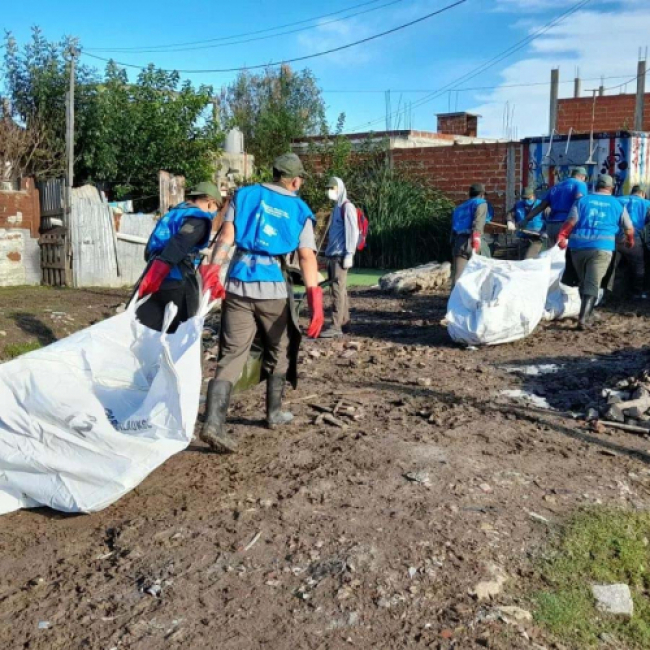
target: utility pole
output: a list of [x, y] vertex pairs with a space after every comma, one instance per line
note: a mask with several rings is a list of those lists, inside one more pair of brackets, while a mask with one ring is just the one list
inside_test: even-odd
[[[77, 51], [74, 45], [70, 47], [69, 89], [66, 95], [66, 154], [67, 162], [66, 185], [66, 212], [69, 220], [72, 206], [72, 191], [74, 180], [74, 140], [75, 118], [74, 108], [75, 92], [75, 68]], [[64, 225], [69, 226], [69, 222]]]
[[551, 90], [550, 97], [549, 132], [552, 137], [557, 128], [558, 99], [559, 91], [559, 68], [551, 69]]
[[634, 131], [643, 131], [644, 115], [645, 82], [646, 78], [646, 60], [641, 58], [638, 62], [636, 99], [635, 108]]

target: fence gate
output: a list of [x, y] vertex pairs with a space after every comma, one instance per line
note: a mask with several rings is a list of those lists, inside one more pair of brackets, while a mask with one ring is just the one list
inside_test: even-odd
[[62, 178], [37, 182], [41, 215], [41, 234], [39, 241], [41, 256], [42, 284], [49, 286], [72, 286], [72, 264], [69, 232], [66, 226], [65, 211], [65, 182]]

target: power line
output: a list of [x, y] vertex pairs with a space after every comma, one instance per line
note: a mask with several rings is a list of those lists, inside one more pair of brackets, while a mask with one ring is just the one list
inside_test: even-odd
[[[159, 68], [158, 69], [164, 72], [174, 72], [186, 74], [219, 73], [237, 72], [283, 65], [312, 59], [347, 49], [362, 44], [372, 41], [407, 28], [450, 10], [468, 1], [466, 0], [459, 0], [442, 8], [414, 20], [391, 29], [351, 43], [313, 54], [280, 61], [233, 68], [219, 69], [194, 69], [184, 70], [180, 69], [174, 70]], [[106, 62], [113, 62], [120, 66], [138, 69], [142, 69], [142, 66], [116, 61], [81, 51], [81, 55]]]
[[382, 0], [372, 0], [358, 4], [333, 12], [294, 22], [276, 26], [264, 29], [211, 39], [180, 43], [167, 43], [157, 46], [146, 46], [119, 48], [89, 48], [89, 51], [101, 51], [105, 52], [122, 51], [140, 51], [144, 47], [145, 51], [161, 50], [164, 51], [169, 47], [181, 47], [191, 45], [197, 45], [216, 42], [266, 33], [277, 30], [304, 24], [317, 20], [337, 15], [379, 2]]
[[[531, 82], [533, 83], [511, 84], [505, 84], [490, 86], [486, 86], [463, 88], [454, 88], [453, 92], [479, 91], [482, 90], [491, 90], [505, 88], [513, 88], [543, 86], [549, 86], [551, 82]], [[363, 89], [356, 90], [324, 89], [320, 92], [335, 94], [342, 94], [385, 93], [387, 90]], [[389, 89], [393, 93], [431, 93], [437, 91], [429, 89]], [[615, 76], [584, 78], [580, 80], [587, 81], [607, 79], [623, 79], [628, 77], [622, 75]], [[570, 80], [560, 81], [561, 84], [573, 84], [574, 80]], [[620, 85], [622, 86], [634, 80], [634, 78]], [[650, 70], [645, 74], [650, 74]], [[611, 88], [621, 87], [615, 86]]]
[[[201, 50], [214, 49], [236, 45], [272, 39], [280, 36], [284, 36], [302, 32], [347, 20], [362, 15], [380, 10], [393, 5], [407, 1], [405, 0], [391, 0], [390, 2], [342, 17], [319, 23], [263, 36], [255, 36], [241, 40], [235, 40], [228, 42], [222, 42], [225, 40], [220, 38], [218, 43], [211, 45], [204, 45], [188, 47], [159, 46], [155, 49], [134, 49], [128, 51], [135, 53], [156, 53], [181, 52]], [[89, 48], [89, 51], [95, 52], [99, 51], [106, 52], [126, 52], [127, 50], [118, 48], [114, 49], [102, 48], [104, 49]]]
[[[534, 32], [468, 73], [449, 83], [414, 103], [412, 106], [417, 108], [434, 100], [449, 90], [454, 90], [456, 86], [476, 77], [506, 58], [527, 46], [531, 42], [581, 9], [588, 4], [592, 0], [583, 0], [574, 5], [566, 11]], [[353, 128], [352, 131], [363, 129], [386, 120], [384, 116], [364, 123]], [[394, 115], [399, 115], [400, 110]]]

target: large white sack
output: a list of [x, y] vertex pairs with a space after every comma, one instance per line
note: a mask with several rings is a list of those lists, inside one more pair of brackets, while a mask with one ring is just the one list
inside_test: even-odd
[[[210, 308], [206, 294], [197, 316], [182, 324], [174, 334], [161, 334], [142, 325], [135, 318], [136, 305], [132, 304], [125, 312], [74, 334], [67, 338], [0, 366], [0, 514], [24, 507], [43, 505], [67, 512], [94, 512], [106, 507], [137, 486], [147, 475], [173, 455], [186, 448], [192, 438], [198, 410], [201, 382], [202, 333], [204, 318]], [[169, 324], [175, 309], [171, 304], [166, 317]]]
[[492, 259], [473, 254], [450, 296], [447, 315], [448, 331], [454, 341], [470, 345], [492, 345], [512, 342], [528, 336], [538, 326], [543, 314], [551, 275], [551, 261], [549, 257], [520, 261], [506, 261]]
[[579, 314], [581, 303], [578, 287], [570, 287], [561, 283], [566, 263], [566, 251], [557, 246], [538, 255], [540, 258], [547, 257], [551, 259], [551, 271], [549, 287], [544, 312], [543, 319], [547, 321], [569, 318], [576, 318]]

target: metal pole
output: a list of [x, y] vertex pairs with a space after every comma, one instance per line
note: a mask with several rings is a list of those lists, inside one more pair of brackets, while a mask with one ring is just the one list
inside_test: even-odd
[[637, 83], [634, 128], [635, 131], [643, 131], [644, 113], [645, 84], [646, 76], [646, 60], [639, 60], [638, 64]]
[[559, 68], [551, 70], [551, 85], [550, 108], [549, 133], [552, 135], [557, 129], [558, 94], [559, 92]]
[[74, 180], [74, 133], [75, 123], [74, 104], [75, 82], [75, 65], [76, 49], [70, 48], [70, 61], [69, 90], [67, 94], [66, 146], [67, 160], [66, 190], [67, 208], [68, 215], [70, 215], [72, 204], [72, 191]]

